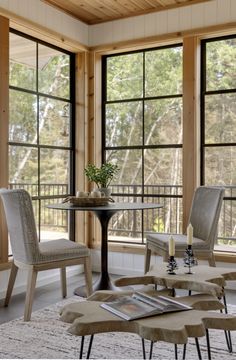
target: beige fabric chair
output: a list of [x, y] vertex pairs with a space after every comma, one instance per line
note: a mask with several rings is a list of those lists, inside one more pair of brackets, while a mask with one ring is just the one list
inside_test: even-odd
[[61, 239], [39, 243], [37, 234], [35, 221], [31, 198], [28, 192], [22, 189], [10, 190], [0, 189], [0, 194], [3, 203], [13, 255], [14, 259], [12, 265], [5, 302], [5, 306], [8, 306], [14, 285], [18, 269], [19, 268], [28, 270], [28, 277], [25, 306], [24, 320], [29, 321], [31, 317], [33, 299], [37, 275], [38, 271], [48, 270], [49, 269], [60, 268], [61, 275], [62, 294], [65, 298], [67, 294], [66, 285], [66, 266], [83, 264], [85, 273], [87, 295], [89, 296], [92, 292], [92, 276], [89, 250], [85, 245], [76, 243], [65, 239]]
[[[195, 256], [203, 259], [207, 259], [210, 266], [215, 266], [215, 262], [213, 250], [214, 250], [214, 244], [217, 238], [217, 232], [218, 224], [224, 193], [224, 188], [201, 186], [196, 189], [194, 194], [188, 223], [191, 223], [193, 227], [193, 251]], [[169, 240], [170, 234], [158, 233], [148, 233], [146, 241], [145, 268], [145, 273], [149, 270], [150, 264], [151, 252], [154, 252], [163, 257], [164, 261], [168, 261], [169, 254]], [[172, 234], [175, 241], [175, 257], [184, 257], [184, 253], [187, 247], [187, 234]]]

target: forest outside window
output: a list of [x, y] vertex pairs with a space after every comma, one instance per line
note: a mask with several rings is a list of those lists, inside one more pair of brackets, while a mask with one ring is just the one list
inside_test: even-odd
[[104, 56], [102, 60], [103, 66], [103, 161], [109, 161], [117, 163], [120, 169], [118, 175], [112, 185], [112, 191], [115, 201], [143, 202], [155, 202], [164, 205], [162, 209], [140, 212], [133, 212], [129, 211], [117, 214], [111, 220], [109, 238], [111, 242], [124, 242], [140, 244], [145, 243], [145, 231], [176, 232], [182, 232], [182, 44], [173, 45], [129, 53]]
[[44, 205], [54, 202], [61, 202], [64, 197], [73, 192], [74, 183], [73, 174], [74, 143], [73, 132], [74, 121], [72, 115], [74, 111], [74, 81], [71, 76], [74, 65], [74, 55], [63, 50], [56, 48], [20, 33], [14, 31], [10, 33], [10, 92], [9, 117], [9, 187], [14, 188], [25, 188], [33, 198], [33, 204], [40, 240], [68, 237], [69, 228], [68, 223], [68, 214], [47, 209]]
[[219, 234], [216, 249], [223, 251], [236, 251], [236, 75], [236, 35], [232, 36], [211, 39], [202, 41], [202, 71], [201, 122], [202, 134], [201, 138], [202, 160], [202, 169], [201, 180], [202, 184], [218, 186], [224, 186], [226, 190], [219, 226]]

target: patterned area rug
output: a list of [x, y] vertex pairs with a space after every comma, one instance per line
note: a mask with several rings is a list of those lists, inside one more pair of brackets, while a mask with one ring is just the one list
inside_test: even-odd
[[[23, 322], [22, 318], [11, 321], [0, 326], [0, 359], [79, 359], [80, 338], [70, 334], [67, 332], [68, 324], [64, 323], [59, 320], [59, 311], [62, 306], [68, 303], [84, 300], [82, 298], [74, 297], [66, 300], [33, 313], [31, 322]], [[95, 335], [90, 359], [142, 359], [142, 350], [141, 341], [138, 335], [126, 333], [108, 333]], [[212, 360], [225, 360], [236, 359], [236, 331], [231, 333], [234, 350], [233, 354], [228, 353], [225, 339], [223, 331], [210, 331], [211, 346], [212, 354]], [[153, 359], [167, 360], [174, 359], [174, 346], [171, 344], [160, 342], [154, 344], [153, 353]], [[187, 346], [186, 359], [191, 360], [198, 359], [197, 352], [194, 341], [191, 340]], [[205, 338], [201, 338], [200, 343], [203, 359], [207, 359], [207, 352]], [[230, 313], [236, 314], [236, 306], [229, 306]], [[182, 346], [178, 346], [180, 360], [182, 357]], [[84, 348], [87, 349], [87, 341]]]

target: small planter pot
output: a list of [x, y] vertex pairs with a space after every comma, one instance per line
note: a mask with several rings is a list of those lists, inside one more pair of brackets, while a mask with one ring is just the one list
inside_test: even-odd
[[106, 195], [104, 196], [108, 198], [111, 196], [111, 189], [109, 188], [99, 188], [98, 190]]

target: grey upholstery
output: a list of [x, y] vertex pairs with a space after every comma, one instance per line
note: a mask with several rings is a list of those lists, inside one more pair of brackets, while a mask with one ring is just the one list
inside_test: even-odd
[[14, 284], [17, 271], [19, 267], [27, 269], [32, 273], [30, 278], [31, 284], [28, 283], [28, 308], [25, 313], [25, 320], [29, 320], [31, 314], [31, 310], [33, 294], [37, 273], [38, 271], [56, 268], [60, 268], [61, 270], [63, 296], [66, 297], [65, 267], [71, 265], [84, 264], [86, 282], [87, 294], [90, 295], [92, 290], [92, 280], [89, 249], [83, 244], [79, 244], [65, 239], [60, 239], [39, 243], [37, 233], [32, 203], [29, 193], [23, 189], [8, 190], [6, 189], [0, 189], [0, 195], [2, 200], [14, 259], [6, 297], [5, 305], [8, 305]]
[[[193, 227], [193, 250], [195, 255], [208, 260], [210, 265], [215, 266], [214, 254], [213, 253], [214, 246], [217, 236], [217, 229], [224, 193], [224, 188], [202, 186], [195, 189], [188, 223], [191, 223]], [[168, 258], [168, 250], [170, 234], [162, 233], [149, 233], [147, 236], [146, 247], [145, 268], [145, 272], [149, 271], [151, 251], [163, 256], [166, 261]], [[184, 252], [187, 246], [187, 234], [172, 234], [175, 241], [175, 257], [184, 257]]]

